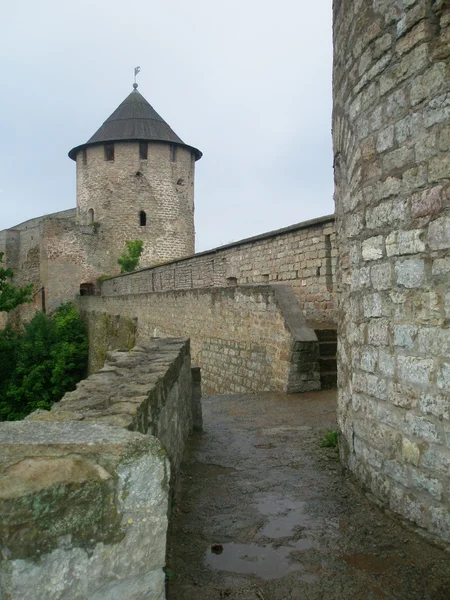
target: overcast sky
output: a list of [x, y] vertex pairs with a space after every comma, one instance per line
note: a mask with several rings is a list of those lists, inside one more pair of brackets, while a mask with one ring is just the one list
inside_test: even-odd
[[196, 168], [196, 226], [198, 251], [332, 212], [331, 93], [331, 0], [226, 0], [136, 0], [129, 2], [114, 0], [18, 0], [3, 3], [0, 30], [0, 62], [2, 86], [0, 121], [0, 230], [34, 217], [75, 206], [75, 164], [66, 154], [74, 146], [84, 143], [132, 90], [134, 66], [140, 65], [139, 91], [187, 144], [197, 147], [204, 153]]

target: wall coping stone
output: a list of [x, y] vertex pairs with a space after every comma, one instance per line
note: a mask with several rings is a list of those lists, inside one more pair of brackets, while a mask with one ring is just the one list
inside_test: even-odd
[[275, 298], [291, 334], [295, 342], [318, 342], [317, 336], [314, 330], [308, 325], [304, 316], [298, 304], [297, 297], [290, 286], [281, 284], [274, 284], [270, 286], [274, 291]]

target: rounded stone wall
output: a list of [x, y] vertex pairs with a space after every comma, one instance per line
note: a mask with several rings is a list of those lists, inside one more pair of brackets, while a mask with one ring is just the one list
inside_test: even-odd
[[112, 155], [105, 144], [92, 145], [77, 153], [77, 219], [79, 224], [96, 226], [104, 247], [108, 249], [110, 260], [109, 269], [117, 269], [117, 259], [124, 249], [126, 240], [144, 240], [144, 251], [140, 261], [141, 267], [194, 254], [195, 248], [194, 211], [194, 181], [195, 159], [193, 154], [188, 148], [164, 143], [114, 142]]
[[341, 432], [341, 456], [348, 467], [382, 504], [449, 543], [450, 539], [450, 151], [450, 3], [446, 0], [334, 0], [333, 138], [335, 165], [335, 194], [339, 259], [338, 269], [339, 323], [339, 425]]

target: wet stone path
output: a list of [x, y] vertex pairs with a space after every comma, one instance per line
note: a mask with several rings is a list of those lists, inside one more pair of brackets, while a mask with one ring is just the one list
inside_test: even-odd
[[207, 397], [203, 399], [204, 432], [192, 437], [175, 496], [168, 557], [168, 600], [174, 600], [329, 600], [450, 600], [450, 554], [426, 541], [369, 502], [342, 470], [334, 450], [320, 447], [319, 443], [328, 429], [335, 429], [335, 390], [287, 396], [268, 394], [249, 396], [225, 396]]

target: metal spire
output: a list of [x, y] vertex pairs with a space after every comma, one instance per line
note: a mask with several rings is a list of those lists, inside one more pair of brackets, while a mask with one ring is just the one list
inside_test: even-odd
[[136, 90], [138, 86], [137, 82], [136, 81], [136, 77], [138, 73], [139, 73], [141, 69], [140, 66], [138, 66], [134, 68], [134, 79], [133, 88]]

